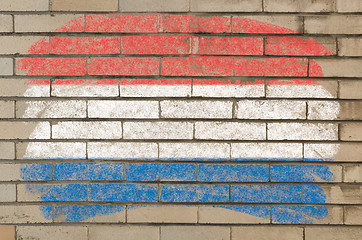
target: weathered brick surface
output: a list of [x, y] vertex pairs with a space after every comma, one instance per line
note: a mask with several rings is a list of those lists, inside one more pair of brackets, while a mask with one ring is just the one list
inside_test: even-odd
[[265, 0], [264, 3], [264, 10], [267, 12], [333, 12], [334, 10], [335, 0], [301, 0], [297, 1], [291, 0], [277, 0], [279, 1], [271, 0]]
[[14, 184], [3, 184], [1, 185], [0, 186], [0, 202], [15, 202], [16, 200], [16, 185]]
[[360, 165], [346, 165], [348, 166], [344, 166], [344, 182], [362, 182], [362, 166]]
[[345, 209], [345, 224], [352, 225], [360, 225], [362, 224], [362, 220], [360, 217], [362, 213], [362, 207], [358, 206], [346, 206]]
[[4, 0], [0, 3], [0, 7], [1, 11], [48, 11], [49, 9], [49, 0], [31, 0], [27, 1], [15, 0]]
[[165, 240], [170, 239], [179, 240], [183, 239], [198, 240], [204, 239], [206, 238], [211, 240], [222, 239], [229, 239], [230, 237], [230, 231], [229, 227], [219, 227], [199, 226], [195, 227], [189, 226], [162, 226], [161, 229], [161, 240]]
[[13, 75], [13, 60], [10, 58], [0, 58], [0, 75], [5, 75], [5, 76], [9, 75]]
[[246, 227], [233, 227], [231, 228], [232, 236], [231, 240], [243, 239], [250, 240], [254, 239], [267, 240], [275, 240], [279, 239], [292, 240], [302, 240], [303, 238], [303, 228], [295, 227], [270, 227], [258, 226], [254, 227], [248, 226], [249, 227], [245, 226]]
[[361, 34], [362, 30], [361, 26], [362, 26], [361, 16], [351, 15], [333, 15], [329, 16], [309, 16], [305, 17], [304, 26], [305, 32], [311, 34]]
[[142, 239], [159, 240], [159, 227], [153, 226], [89, 226], [89, 240], [99, 240], [104, 239], [105, 235], [110, 240], [114, 240], [119, 239], [120, 235], [124, 240]]
[[15, 102], [13, 101], [0, 101], [0, 110], [1, 108], [0, 118], [14, 118], [15, 116], [15, 110], [14, 112]]
[[347, 124], [341, 124], [340, 127], [340, 136], [341, 140], [348, 141], [361, 141], [362, 139], [362, 124], [360, 123], [351, 123]]
[[339, 93], [340, 98], [345, 99], [362, 99], [362, 82], [357, 80], [345, 80], [340, 82]]
[[189, 9], [193, 12], [224, 12], [222, 11], [229, 12], [261, 12], [262, 10], [262, 1], [260, 0], [252, 0], [232, 1], [224, 0], [220, 1], [214, 0], [210, 1], [204, 0], [191, 0], [191, 9]]
[[305, 239], [308, 240], [318, 240], [316, 239], [323, 240], [334, 240], [346, 238], [353, 240], [356, 240], [361, 238], [362, 236], [361, 228], [357, 227], [308, 227], [305, 230]]
[[71, 28], [66, 31], [75, 32], [84, 32], [84, 20], [81, 15], [56, 14], [54, 15], [14, 15], [14, 21], [15, 32], [47, 32], [58, 31], [60, 32], [65, 31], [59, 27], [75, 19], [78, 19], [74, 22], [75, 27]]
[[52, 226], [48, 227], [44, 226], [22, 226], [17, 228], [17, 235], [18, 239], [37, 239], [41, 240], [52, 239], [56, 240], [67, 239], [72, 239], [87, 240], [87, 227], [81, 226]]
[[146, 0], [137, 0], [133, 1], [125, 0], [119, 0], [119, 2], [120, 10], [124, 12], [163, 12], [161, 11], [168, 12], [187, 12], [189, 9], [189, 1], [185, 0], [170, 0], [166, 1]]
[[362, 3], [358, 0], [337, 0], [336, 3], [336, 7], [338, 12], [347, 12], [352, 13], [357, 12], [355, 13], [362, 12]]
[[[16, 224], [25, 223], [49, 223], [52, 221], [44, 216], [39, 208], [39, 205], [28, 205], [24, 206], [14, 205], [1, 205], [0, 208], [1, 209], [0, 214], [0, 219], [1, 217], [0, 223], [18, 223]], [[18, 231], [18, 235], [19, 233], [19, 228], [22, 229], [19, 226]], [[44, 207], [48, 207], [49, 209], [49, 206], [41, 206]], [[47, 228], [43, 229], [46, 230]], [[26, 230], [25, 235], [27, 232]], [[39, 234], [38, 237], [40, 237]]]
[[362, 56], [362, 39], [358, 38], [341, 38], [339, 39], [338, 40], [338, 55], [343, 56]]
[[70, 0], [50, 0], [50, 10], [53, 11], [107, 11], [111, 12], [119, 10], [118, 9], [118, 0], [112, 0], [100, 1], [102, 2], [95, 0], [80, 0], [75, 2]]

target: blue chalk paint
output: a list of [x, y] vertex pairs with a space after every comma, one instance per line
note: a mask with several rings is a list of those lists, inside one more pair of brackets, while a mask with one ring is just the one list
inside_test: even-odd
[[52, 164], [21, 164], [20, 170], [22, 179], [28, 181], [37, 181], [52, 180]]
[[311, 224], [316, 223], [316, 221], [324, 219], [328, 216], [328, 210], [326, 206], [280, 206], [276, 207], [272, 207], [272, 223], [293, 224]]
[[248, 203], [302, 203], [302, 185], [282, 184], [271, 185], [263, 184], [256, 185], [231, 185], [231, 202]]
[[314, 184], [304, 184], [303, 187], [303, 203], [325, 203], [326, 199], [326, 195], [324, 191], [320, 185]]
[[229, 202], [229, 185], [182, 185], [176, 184], [174, 185], [162, 185], [160, 201], [163, 202], [222, 202]]
[[192, 164], [170, 164], [148, 163], [141, 163], [137, 164], [126, 164], [126, 180], [135, 181], [196, 181], [196, 165]]
[[243, 165], [235, 164], [231, 165], [221, 164], [199, 164], [198, 179], [199, 181], [216, 182], [214, 181], [221, 182], [228, 182], [235, 181], [243, 182], [247, 181], [256, 182], [267, 182], [269, 179], [269, 167], [266, 165]]
[[85, 222], [90, 218], [122, 212], [125, 210], [125, 206], [119, 205], [99, 205], [96, 204], [92, 205], [70, 205], [56, 206], [54, 209], [54, 219], [60, 218], [60, 217], [64, 218], [65, 223], [66, 222]]
[[265, 219], [270, 219], [270, 207], [266, 206], [215, 206], [218, 207], [228, 209], [234, 211], [248, 214], [253, 216], [258, 217]]
[[271, 165], [271, 181], [274, 182], [314, 182], [322, 180], [327, 182], [331, 182], [335, 180], [335, 178], [332, 172], [330, 172], [329, 167], [325, 165]]
[[54, 163], [54, 180], [123, 180], [123, 163], [112, 163], [109, 162], [105, 163]]
[[107, 201], [128, 202], [158, 202], [158, 187], [155, 185], [133, 184], [89, 184], [89, 201]]
[[43, 214], [44, 218], [48, 220], [52, 220], [53, 214], [53, 207], [51, 206], [40, 206], [40, 208], [39, 206], [40, 210]]
[[69, 202], [76, 201], [87, 201], [87, 186], [84, 184], [51, 184], [53, 185], [47, 184], [29, 184], [25, 186], [29, 192], [40, 195], [42, 201], [57, 201], [62, 202], [71, 201]]

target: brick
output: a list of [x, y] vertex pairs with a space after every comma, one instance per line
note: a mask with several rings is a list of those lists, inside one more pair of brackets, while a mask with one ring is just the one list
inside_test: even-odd
[[49, 0], [32, 0], [24, 2], [25, 1], [17, 0], [3, 0], [0, 4], [0, 9], [3, 11], [48, 11], [49, 9]]
[[49, 39], [48, 37], [34, 36], [1, 36], [0, 39], [0, 53], [3, 54], [48, 54], [49, 52]]
[[341, 107], [339, 103], [340, 102], [332, 101], [309, 101], [307, 102], [308, 108], [308, 114], [307, 119], [316, 120], [334, 120], [338, 118], [340, 111]]
[[275, 100], [244, 100], [238, 102], [237, 109], [237, 118], [240, 119], [306, 119], [306, 103], [303, 101], [297, 101]]
[[21, 101], [17, 102], [16, 107], [16, 116], [19, 118], [86, 118], [86, 101], [70, 100], [68, 101]]
[[302, 18], [297, 16], [283, 15], [275, 15], [271, 16], [249, 16], [245, 17], [241, 16], [233, 16], [233, 27], [232, 33], [249, 33], [282, 34], [294, 34], [303, 32], [302, 22]]
[[13, 32], [13, 17], [10, 15], [0, 15], [0, 32]]
[[75, 79], [77, 80], [67, 79], [57, 79], [53, 81], [52, 80], [51, 93], [52, 96], [63, 97], [115, 97], [119, 96], [118, 85], [118, 80], [83, 80]]
[[44, 202], [67, 202], [76, 201], [74, 202], [83, 201], [87, 201], [87, 185], [83, 184], [25, 184], [19, 185], [18, 183], [17, 188], [17, 194], [19, 202], [33, 202], [37, 201]]
[[50, 123], [48, 122], [8, 122], [2, 121], [4, 122], [0, 122], [0, 131], [1, 139], [50, 139]]
[[122, 15], [118, 14], [112, 15], [105, 14], [101, 15], [98, 14], [94, 15], [86, 15], [86, 32], [113, 32], [136, 33], [157, 33], [157, 23], [158, 19], [157, 15]]
[[230, 190], [231, 197], [229, 202], [246, 203], [302, 203], [302, 185], [281, 184], [271, 185], [257, 185], [231, 185]]
[[197, 57], [166, 57], [162, 58], [161, 75], [166, 76], [233, 76], [233, 57], [225, 57], [199, 56]]
[[59, 223], [67, 222], [67, 223], [71, 222], [75, 222], [106, 223], [125, 223], [125, 206], [121, 205], [102, 205], [92, 204], [90, 205], [62, 205], [54, 207], [54, 222]]
[[362, 207], [360, 206], [347, 206], [343, 209], [345, 209], [345, 219], [344, 223], [346, 224], [355, 225], [360, 225], [362, 224], [362, 220], [360, 216], [361, 216], [362, 212]]
[[344, 182], [362, 182], [362, 166], [360, 165], [348, 165], [344, 166]]
[[341, 143], [337, 144], [304, 144], [304, 153], [305, 161], [331, 161], [352, 162], [357, 162], [362, 160], [361, 155], [362, 151], [361, 144], [355, 143]]
[[268, 139], [271, 140], [338, 140], [338, 128], [337, 124], [318, 123], [314, 124], [310, 123], [268, 123], [267, 128]]
[[51, 206], [28, 205], [24, 206], [14, 205], [3, 205], [5, 206], [0, 206], [0, 213], [1, 223], [19, 223], [17, 224], [26, 223], [50, 223], [51, 221], [51, 216], [47, 216], [45, 217], [40, 209], [43, 208], [44, 210], [51, 211]]
[[71, 0], [50, 0], [50, 10], [53, 11], [117, 11], [118, 9], [118, 0], [108, 0], [100, 2], [96, 0], [82, 0], [75, 2]]
[[196, 181], [196, 165], [192, 164], [170, 164], [146, 163], [142, 164], [141, 162], [137, 164], [127, 164], [125, 168], [126, 180], [133, 181]]
[[98, 225], [94, 225], [89, 227], [89, 240], [103, 240], [106, 235], [108, 240], [117, 240], [121, 235], [124, 240], [144, 239], [155, 240], [159, 240], [159, 227], [155, 226], [114, 226]]
[[80, 76], [85, 75], [87, 71], [86, 62], [86, 58], [24, 58], [20, 59], [16, 59], [16, 75], [20, 75], [47, 76], [47, 75], [54, 76]]
[[157, 58], [104, 58], [100, 57], [98, 58], [91, 58], [88, 64], [88, 73], [91, 75], [150, 75], [159, 75], [159, 62]]
[[303, 186], [303, 203], [321, 203], [344, 204], [362, 204], [362, 187], [358, 185], [317, 185], [309, 184]]
[[334, 8], [335, 2], [334, 0], [304, 0], [300, 1], [288, 0], [275, 1], [271, 0], [266, 0], [264, 3], [264, 11], [269, 12], [324, 12], [334, 12]]
[[197, 216], [198, 208], [194, 206], [182, 206], [178, 205], [173, 206], [167, 205], [147, 205], [145, 206], [129, 205], [127, 209], [127, 222], [130, 223], [197, 223]]
[[50, 95], [50, 80], [40, 80], [20, 79], [0, 79], [0, 85], [2, 86], [0, 90], [0, 96], [7, 97], [49, 97]]
[[15, 32], [54, 32], [52, 31], [61, 32], [84, 32], [84, 20], [83, 15], [73, 14], [56, 14], [52, 15], [14, 15], [14, 22]]
[[2, 240], [14, 240], [16, 235], [15, 234], [15, 226], [9, 225], [0, 225], [0, 231], [2, 234]]
[[337, 94], [338, 82], [335, 80], [313, 80], [309, 81], [297, 80], [271, 80], [266, 82], [266, 97], [269, 98], [337, 98]]
[[159, 155], [160, 159], [165, 160], [230, 160], [230, 146], [225, 143], [159, 143]]
[[13, 59], [9, 58], [0, 58], [0, 75], [4, 75], [6, 76], [13, 75]]
[[69, 122], [60, 122], [52, 123], [52, 138], [55, 139], [122, 139], [122, 127], [121, 122], [112, 122], [108, 121], [102, 122], [79, 122], [71, 121]]
[[15, 102], [13, 101], [0, 101], [0, 118], [14, 118], [15, 116]]
[[132, 1], [124, 0], [120, 0], [119, 4], [120, 6], [120, 10], [123, 12], [187, 12], [189, 9], [189, 1], [185, 0], [175, 0], [161, 1], [151, 0], [136, 0]]
[[341, 124], [340, 125], [340, 139], [343, 141], [362, 141], [362, 124], [360, 123], [343, 123]]
[[231, 33], [231, 16], [203, 16], [181, 15], [160, 15], [159, 17], [158, 32], [163, 33], [161, 32], [176, 33]]
[[266, 165], [249, 165], [232, 164], [234, 165], [229, 164], [225, 165], [226, 164], [200, 164], [198, 170], [198, 181], [213, 182], [265, 182], [269, 181], [269, 167]]
[[228, 101], [160, 101], [161, 109], [161, 117], [164, 118], [228, 118], [232, 118], [232, 102]]
[[326, 165], [271, 165], [270, 170], [270, 176], [271, 182], [342, 182], [342, 166], [338, 166], [332, 165], [330, 166]]
[[305, 230], [305, 239], [308, 240], [336, 240], [346, 238], [350, 240], [356, 240], [361, 239], [362, 235], [361, 229], [359, 227], [351, 228], [353, 227], [334, 226], [332, 227], [306, 227]]
[[17, 235], [18, 239], [36, 239], [43, 240], [50, 239], [55, 240], [68, 239], [72, 239], [87, 240], [87, 226], [18, 226], [17, 229]]
[[124, 130], [123, 137], [126, 139], [193, 139], [193, 124], [186, 122], [126, 122], [122, 125]]
[[339, 114], [338, 119], [345, 120], [362, 120], [362, 112], [358, 110], [361, 109], [362, 105], [362, 102], [358, 101], [348, 101], [346, 102], [340, 102], [340, 110]]
[[266, 140], [266, 125], [263, 123], [252, 123], [230, 122], [195, 122], [195, 139], [208, 139], [231, 140]]
[[0, 187], [0, 202], [15, 202], [16, 200], [16, 185], [14, 184], [1, 184]]
[[30, 143], [18, 143], [16, 147], [17, 147], [17, 159], [86, 159], [86, 143], [74, 143], [68, 142], [64, 143], [60, 142], [32, 142]]
[[342, 80], [344, 81], [340, 81], [339, 88], [339, 97], [342, 99], [362, 99], [362, 82], [358, 80]]
[[313, 59], [314, 63], [309, 65], [309, 76], [314, 77], [362, 77], [362, 71], [359, 67], [362, 63], [362, 59], [339, 59], [335, 60], [325, 59]]
[[[360, 38], [339, 38], [338, 41], [338, 55], [341, 56], [362, 56], [362, 39]], [[362, 10], [362, 6], [361, 4], [361, 8]]]
[[185, 239], [192, 240], [197, 240], [206, 239], [213, 240], [226, 239], [230, 239], [230, 228], [225, 226], [226, 227], [216, 226], [161, 226], [161, 240], [166, 240], [170, 239], [177, 240]]
[[192, 79], [120, 79], [120, 96], [123, 97], [187, 97], [191, 96], [191, 87]]
[[332, 38], [311, 38], [289, 37], [266, 37], [265, 51], [266, 55], [282, 55], [305, 56], [321, 56], [336, 55], [336, 40]]
[[160, 55], [165, 54], [178, 54], [176, 55], [185, 54], [190, 54], [190, 36], [165, 35], [140, 35], [136, 36], [122, 36], [122, 54], [156, 54]]
[[191, 12], [261, 12], [262, 10], [262, 1], [258, 0], [234, 1], [230, 1], [224, 0], [220, 1], [214, 0], [210, 1], [204, 0], [192, 0], [191, 3]]
[[52, 165], [48, 164], [0, 164], [1, 168], [1, 174], [0, 181], [23, 181], [21, 180], [30, 181], [35, 181], [52, 180]]
[[263, 160], [286, 160], [290, 161], [297, 160], [302, 160], [303, 156], [303, 148], [302, 144], [296, 143], [231, 143], [231, 159], [234, 160], [244, 161]]
[[1, 142], [0, 145], [0, 158], [6, 160], [15, 159], [15, 144], [10, 142]]
[[353, 15], [350, 16], [346, 15], [334, 15], [332, 16], [306, 16], [305, 18], [304, 25], [305, 33], [312, 34], [362, 34], [362, 25], [361, 16]]
[[53, 163], [53, 176], [54, 180], [78, 180], [82, 181], [87, 180], [123, 180], [123, 170], [124, 168], [122, 163], [111, 163], [108, 162], [104, 163]]
[[159, 109], [157, 101], [110, 101], [92, 100], [88, 102], [88, 117], [93, 118], [159, 118]]
[[183, 185], [178, 185], [162, 185], [161, 188], [160, 198], [160, 202], [181, 202], [185, 203], [196, 202], [229, 202], [229, 185], [197, 185], [193, 184]]
[[362, 12], [362, 5], [360, 1], [358, 0], [336, 0], [336, 8], [337, 12]]
[[285, 76], [306, 77], [308, 69], [308, 59], [304, 58], [257, 58], [239, 57], [235, 59], [235, 65], [234, 63], [235, 71], [235, 76], [280, 76], [284, 77]]
[[263, 55], [263, 39], [259, 37], [193, 37], [191, 45], [192, 54], [209, 55]]
[[[343, 224], [343, 208], [339, 206], [278, 206], [276, 207], [272, 207], [272, 222], [278, 224]], [[327, 216], [323, 216], [327, 213]]]
[[[270, 207], [264, 206], [199, 206], [199, 223], [214, 224], [251, 224], [270, 223]], [[256, 212], [258, 216], [254, 216]]]
[[303, 240], [303, 228], [299, 227], [271, 226], [240, 226], [231, 228], [232, 234], [231, 240], [243, 239], [244, 240], [252, 240], [256, 239], [261, 240]]
[[121, 42], [119, 37], [50, 37], [50, 53], [63, 55], [64, 54], [113, 54], [120, 53], [120, 42]]
[[259, 83], [254, 84], [247, 81], [248, 80], [230, 79], [226, 80], [206, 79], [193, 79], [192, 95], [196, 97], [214, 97], [229, 98], [233, 97], [242, 98], [248, 97], [249, 98], [259, 98], [265, 96], [265, 86], [263, 82], [259, 84]]
[[156, 143], [116, 143], [98, 142], [100, 143], [93, 142], [89, 142], [88, 145], [88, 158], [91, 159], [129, 159], [127, 160], [134, 159], [153, 159], [153, 160], [158, 158], [158, 147]]
[[120, 202], [157, 202], [158, 198], [158, 189], [157, 185], [132, 184], [90, 184], [88, 187], [88, 195], [89, 201], [104, 201], [111, 202], [115, 201]]

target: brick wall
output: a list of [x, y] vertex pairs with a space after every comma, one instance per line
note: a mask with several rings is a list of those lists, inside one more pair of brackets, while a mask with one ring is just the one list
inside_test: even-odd
[[358, 0], [72, 0], [1, 0], [0, 8], [0, 240], [27, 239], [90, 239], [220, 240], [259, 239], [317, 240], [332, 239], [362, 239], [362, 69], [362, 1]]

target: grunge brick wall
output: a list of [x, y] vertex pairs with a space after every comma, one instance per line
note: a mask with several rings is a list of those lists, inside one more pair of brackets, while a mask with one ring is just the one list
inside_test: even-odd
[[62, 0], [0, 0], [0, 240], [24, 239], [90, 239], [149, 239], [162, 240], [273, 239], [304, 240], [345, 239], [362, 240], [362, 0]]

